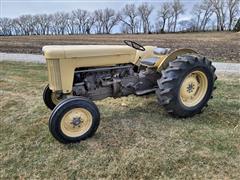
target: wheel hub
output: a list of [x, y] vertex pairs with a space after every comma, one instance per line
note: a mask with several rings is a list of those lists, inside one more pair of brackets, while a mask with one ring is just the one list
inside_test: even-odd
[[180, 90], [180, 98], [182, 102], [185, 106], [190, 107], [197, 105], [203, 98], [205, 95], [207, 90], [208, 82], [206, 75], [203, 72], [199, 71], [196, 71], [192, 72], [188, 75], [187, 75], [182, 83]]
[[75, 129], [76, 126], [80, 127], [81, 119], [80, 117], [75, 117], [71, 120], [73, 121], [69, 123], [72, 124]]
[[87, 110], [82, 108], [75, 108], [66, 113], [63, 117], [61, 121], [61, 129], [63, 132], [65, 134], [71, 137], [75, 137], [80, 136], [86, 132], [88, 131], [91, 126], [92, 122], [92, 117], [91, 113]]
[[194, 92], [193, 91], [195, 88], [195, 84], [192, 83], [188, 85], [187, 89], [188, 93]]

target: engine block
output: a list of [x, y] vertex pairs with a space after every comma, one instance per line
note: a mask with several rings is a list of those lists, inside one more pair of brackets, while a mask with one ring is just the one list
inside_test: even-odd
[[134, 65], [120, 65], [122, 66], [109, 67], [90, 69], [77, 69], [75, 72], [74, 82], [73, 87], [73, 91], [74, 95], [87, 97], [93, 100], [98, 100], [103, 99], [107, 97], [113, 97], [115, 98], [132, 94], [139, 94], [136, 92], [148, 90], [153, 90], [156, 85], [156, 81], [160, 76], [156, 71], [152, 71], [148, 69], [141, 70], [135, 69]]

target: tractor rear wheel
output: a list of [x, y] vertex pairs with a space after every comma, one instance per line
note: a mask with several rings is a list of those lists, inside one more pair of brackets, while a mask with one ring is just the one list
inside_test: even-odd
[[191, 117], [198, 113], [202, 112], [203, 108], [207, 105], [208, 100], [212, 97], [212, 92], [214, 89], [214, 83], [217, 78], [215, 74], [215, 68], [209, 60], [204, 57], [200, 57], [191, 55], [185, 55], [187, 56], [182, 56], [171, 62], [169, 64], [168, 68], [162, 71], [162, 77], [158, 81], [158, 85], [159, 87], [156, 93], [159, 102], [171, 115], [179, 117]]
[[50, 117], [49, 122], [49, 129], [54, 138], [60, 142], [65, 144], [68, 143], [74, 143], [79, 142], [88, 138], [92, 136], [96, 131], [99, 125], [100, 121], [100, 114], [98, 109], [96, 105], [91, 101], [86, 98], [80, 97], [73, 97], [64, 100], [59, 103], [54, 109]]

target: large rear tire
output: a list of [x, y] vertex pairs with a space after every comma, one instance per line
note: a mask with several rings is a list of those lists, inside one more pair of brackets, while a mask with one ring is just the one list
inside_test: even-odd
[[88, 138], [92, 136], [96, 131], [99, 125], [100, 121], [100, 114], [98, 109], [96, 105], [91, 101], [85, 98], [79, 97], [73, 97], [64, 100], [59, 103], [54, 109], [50, 117], [49, 122], [49, 129], [54, 138], [60, 142], [65, 144], [68, 143], [74, 143], [79, 142]]
[[202, 112], [203, 108], [207, 105], [208, 100], [212, 97], [212, 92], [214, 89], [214, 83], [217, 78], [215, 74], [215, 68], [210, 61], [203, 57], [196, 56], [192, 55], [188, 55], [179, 57], [175, 60], [169, 63], [168, 69], [162, 71], [162, 77], [158, 80], [158, 84], [159, 88], [156, 92], [157, 97], [160, 104], [172, 115], [178, 117], [191, 117], [198, 113]]

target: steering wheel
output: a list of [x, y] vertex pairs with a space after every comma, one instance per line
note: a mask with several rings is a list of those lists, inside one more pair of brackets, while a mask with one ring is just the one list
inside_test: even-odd
[[126, 45], [131, 47], [137, 50], [144, 51], [145, 51], [145, 48], [141, 45], [133, 41], [128, 40], [124, 40], [124, 42]]

